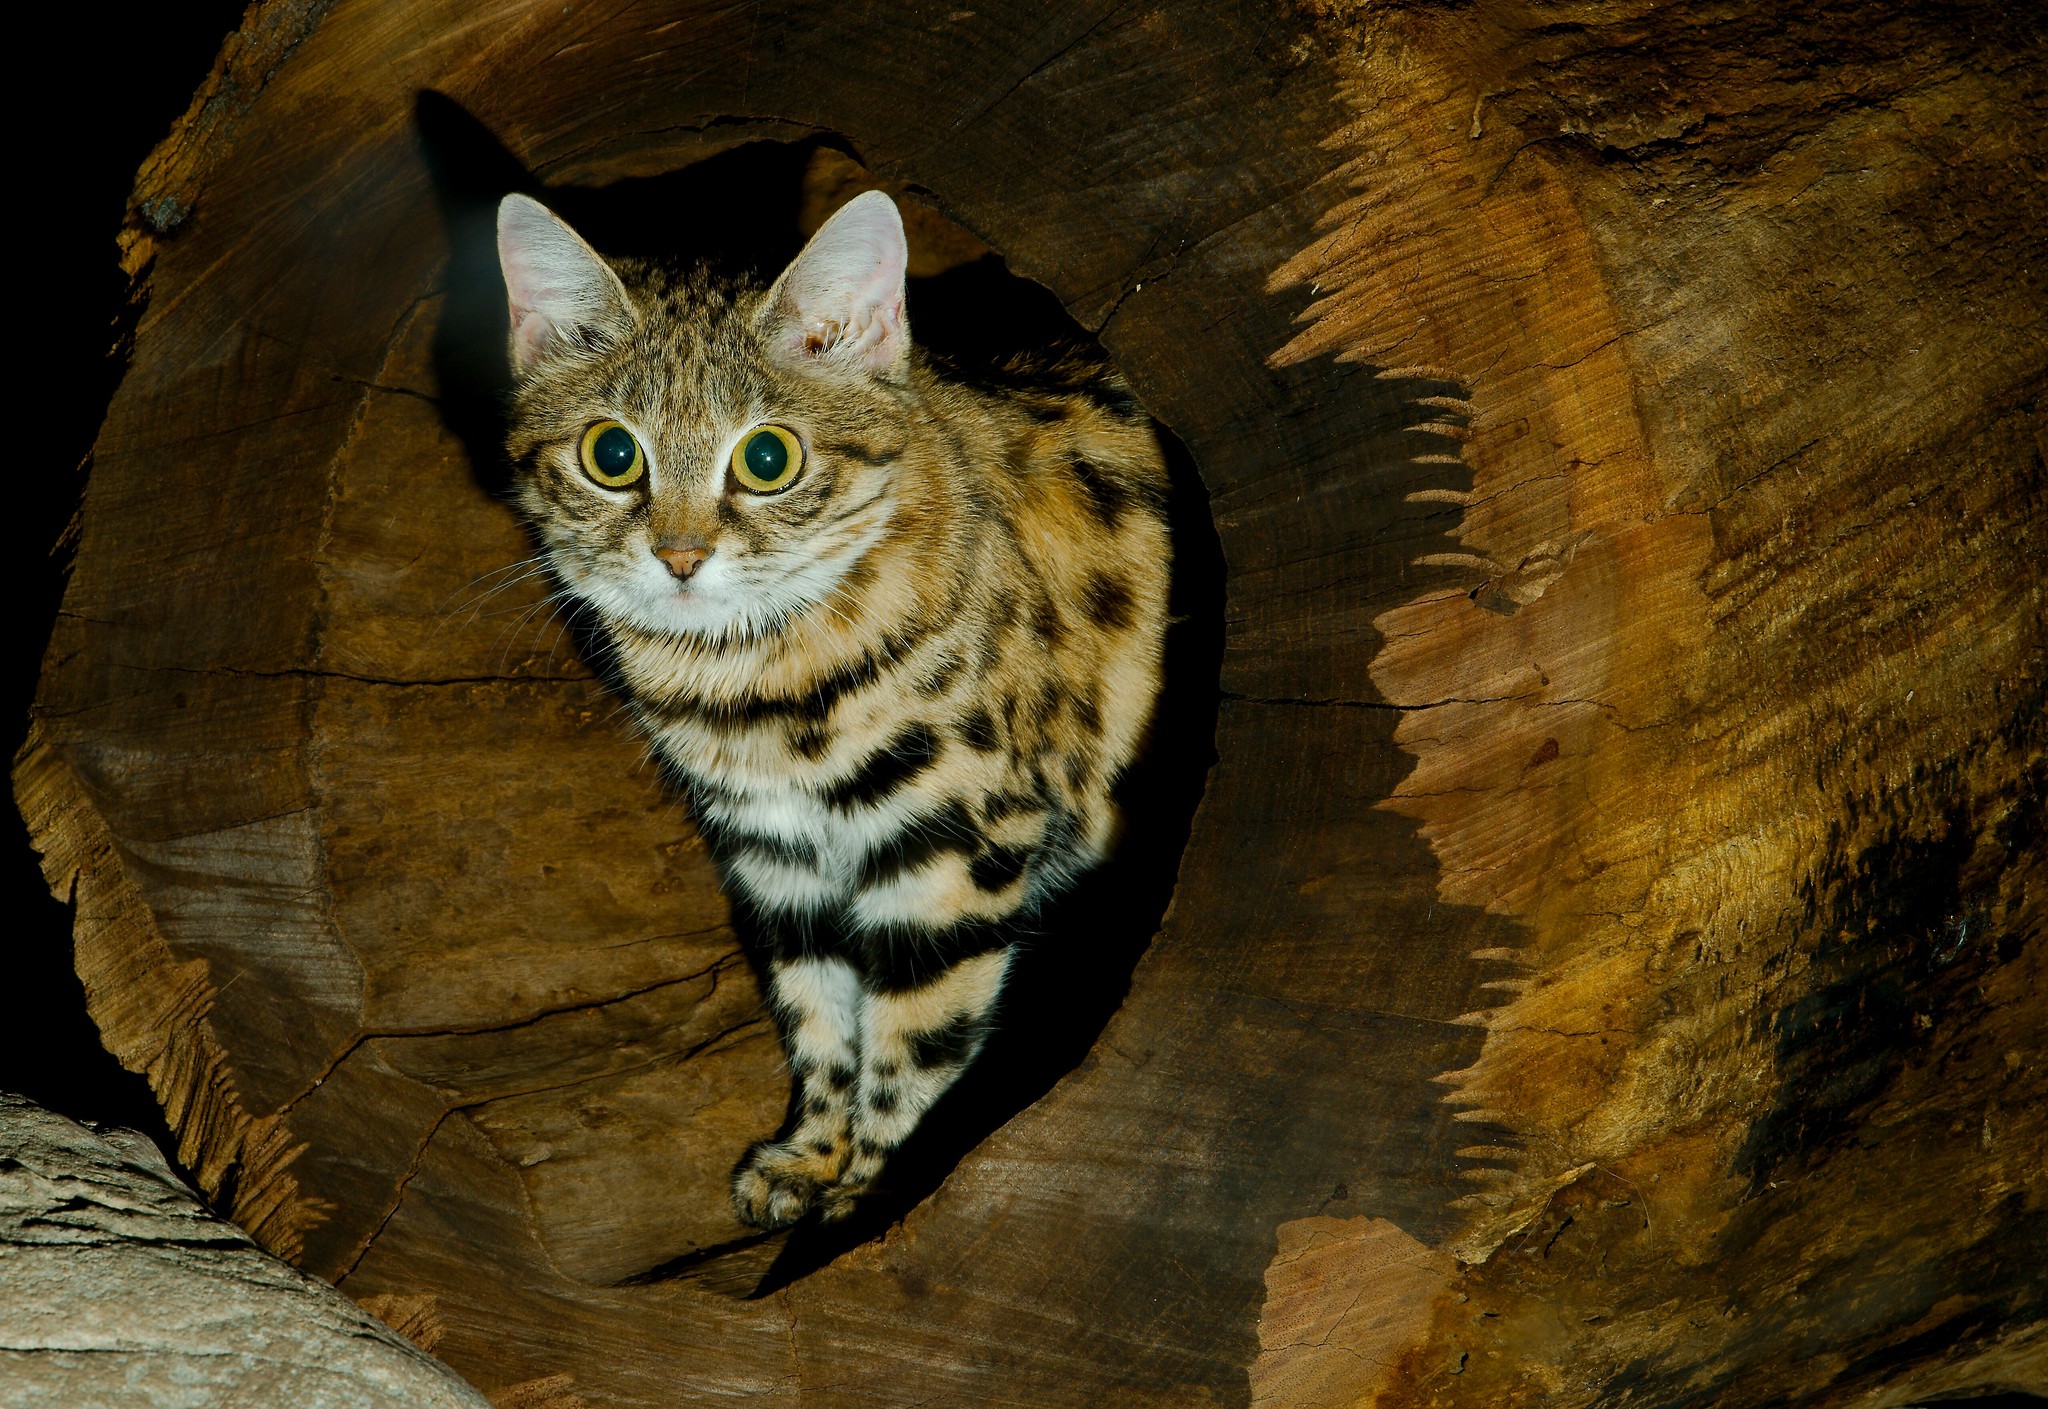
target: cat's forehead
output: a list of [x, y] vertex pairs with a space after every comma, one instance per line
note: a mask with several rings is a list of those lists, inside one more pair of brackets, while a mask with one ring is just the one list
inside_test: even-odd
[[604, 393], [619, 405], [662, 411], [669, 417], [698, 415], [716, 418], [743, 410], [769, 393], [775, 379], [765, 360], [751, 317], [763, 291], [745, 280], [722, 278], [703, 270], [674, 271], [650, 268], [629, 284], [640, 317], [637, 334], [606, 367]]

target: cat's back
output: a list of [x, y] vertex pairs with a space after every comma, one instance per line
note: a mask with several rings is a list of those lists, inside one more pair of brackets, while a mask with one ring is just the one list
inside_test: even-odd
[[1168, 470], [1154, 424], [1115, 369], [1093, 349], [1074, 347], [1020, 355], [990, 369], [960, 375], [940, 364], [941, 387], [931, 400], [950, 421], [981, 427], [992, 447], [974, 455], [981, 510], [993, 517], [1019, 550], [1022, 579], [1010, 585], [1029, 598], [1042, 586], [1062, 609], [1072, 605], [1086, 619], [1113, 626], [1127, 616], [1134, 625], [1156, 617], [1161, 630], [1170, 558], [1166, 518]]
[[1013, 755], [1038, 787], [1074, 816], [1093, 850], [1107, 842], [1113, 814], [1107, 791], [1140, 748], [1161, 684], [1171, 566], [1167, 513], [1168, 467], [1153, 421], [1100, 353], [1076, 350], [1017, 358], [990, 374], [951, 382], [935, 399], [961, 427], [979, 426], [983, 450], [970, 455], [983, 552], [973, 569], [979, 635], [989, 653], [981, 693]]

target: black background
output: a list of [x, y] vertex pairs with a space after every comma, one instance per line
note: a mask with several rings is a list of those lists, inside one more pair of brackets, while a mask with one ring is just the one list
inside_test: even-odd
[[[176, 5], [121, 7], [113, 12], [78, 6], [69, 27], [52, 21], [39, 42], [26, 46], [16, 101], [16, 159], [25, 166], [9, 218], [14, 290], [24, 306], [9, 321], [14, 340], [12, 492], [0, 520], [11, 607], [0, 714], [8, 759], [22, 744], [42, 653], [63, 591], [66, 555], [57, 545], [78, 506], [92, 444], [121, 368], [112, 353], [129, 314], [127, 281], [119, 267], [116, 241], [135, 171], [186, 108], [242, 14], [240, 1], [182, 0]], [[167, 1140], [161, 1115], [140, 1076], [124, 1071], [100, 1045], [72, 965], [71, 909], [48, 895], [19, 814], [9, 805], [0, 846], [0, 904], [7, 962], [0, 984], [0, 1085], [75, 1118], [122, 1124]], [[44, 56], [44, 85], [33, 84], [32, 54]]]

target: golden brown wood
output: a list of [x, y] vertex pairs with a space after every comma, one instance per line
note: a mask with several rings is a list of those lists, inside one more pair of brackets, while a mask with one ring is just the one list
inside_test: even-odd
[[[683, 3], [612, 13], [558, 5], [262, 4], [141, 181], [126, 245], [149, 304], [99, 444], [64, 614], [16, 787], [59, 891], [77, 888], [78, 948], [110, 1047], [147, 1073], [205, 1186], [267, 1245], [396, 1315], [431, 1297], [438, 1352], [503, 1402], [1895, 1406], [1967, 1388], [2048, 1390], [2048, 38], [2023, 0], [1852, 13], [1832, 6]], [[616, 242], [697, 233], [733, 214], [669, 174], [758, 140], [827, 140], [973, 234], [922, 218], [935, 275], [979, 239], [1099, 334], [1149, 406], [1188, 445], [1228, 563], [1227, 597], [1204, 608], [1178, 703], [1191, 739], [1207, 726], [1198, 632], [1222, 632], [1214, 765], [1169, 912], [1087, 1055], [876, 1242], [738, 1244], [721, 1187], [729, 1161], [783, 1098], [771, 1038], [701, 849], [530, 581], [473, 601], [529, 548], [500, 502], [462, 334], [493, 296], [465, 252], [483, 198], [529, 173]], [[790, 180], [790, 221], [862, 177], [848, 159]], [[1147, 937], [1110, 932], [1089, 958], [1102, 985]]]

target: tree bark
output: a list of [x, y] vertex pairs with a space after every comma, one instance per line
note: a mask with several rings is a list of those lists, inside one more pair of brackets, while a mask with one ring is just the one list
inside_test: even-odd
[[[14, 1096], [0, 1094], [0, 1379], [10, 1405], [88, 1409], [147, 1406], [295, 1406], [299, 1409], [483, 1409], [486, 1402], [447, 1368], [352, 1301], [264, 1252], [243, 1231], [213, 1216], [180, 1184], [150, 1142], [126, 1130], [95, 1132]], [[429, 1340], [436, 1328], [428, 1316], [412, 1329]]]
[[[109, 1048], [152, 1080], [198, 1180], [266, 1246], [358, 1297], [433, 1298], [449, 1361], [489, 1392], [538, 1385], [604, 1402], [1055, 1405], [1897, 1405], [1966, 1389], [2048, 1388], [2048, 840], [2048, 469], [2047, 39], [2038, 5], [1425, 4], [896, 6], [666, 4], [647, 9], [260, 3], [138, 185], [125, 250], [146, 311], [101, 438], [18, 793], [57, 891], [76, 894], [78, 965]], [[941, 1148], [869, 1240], [747, 1241], [722, 1190], [733, 1156], [779, 1117], [785, 1079], [706, 857], [567, 635], [519, 627], [536, 583], [471, 602], [532, 549], [490, 490], [488, 197], [532, 183], [621, 248], [740, 229], [714, 183], [759, 142], [826, 143], [993, 248], [1100, 340], [1200, 471], [1181, 575], [1193, 618], [1171, 700], [1183, 789], [1215, 750], [1164, 919], [1070, 946], [1118, 1011], [1073, 1015]], [[979, 248], [933, 216], [919, 226], [935, 273]]]

